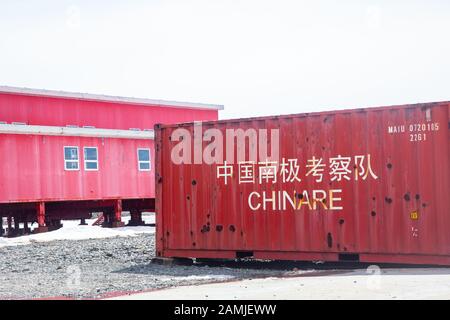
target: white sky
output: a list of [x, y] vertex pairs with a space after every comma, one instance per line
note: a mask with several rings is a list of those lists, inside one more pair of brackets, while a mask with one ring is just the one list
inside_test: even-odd
[[174, 100], [225, 104], [219, 117], [227, 118], [307, 112], [324, 110], [446, 100], [450, 100], [450, 0], [351, 1], [178, 0], [130, 1], [48, 1], [0, 0], [0, 85], [5, 85]]

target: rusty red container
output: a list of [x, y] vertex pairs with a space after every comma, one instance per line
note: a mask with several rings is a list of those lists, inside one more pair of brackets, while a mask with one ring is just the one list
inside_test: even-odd
[[[449, 144], [449, 102], [432, 103], [245, 119], [206, 122], [156, 126], [156, 183], [157, 257], [215, 258], [233, 258], [249, 256], [260, 259], [339, 261], [344, 260], [369, 262], [450, 265]], [[255, 142], [250, 132], [257, 132], [258, 144], [262, 129], [266, 129], [268, 150], [277, 142], [279, 148], [278, 163], [268, 170], [267, 158], [250, 161], [250, 143]], [[181, 151], [180, 146], [187, 139], [199, 139], [203, 155], [210, 153], [212, 140], [235, 152], [209, 165], [200, 155], [195, 159], [195, 142]], [[227, 138], [227, 129], [247, 133], [245, 146], [239, 146], [236, 139]], [[209, 129], [217, 129], [221, 133], [213, 139], [207, 137]], [[176, 157], [183, 156], [185, 161], [181, 164], [173, 160], [174, 152]], [[278, 129], [278, 138], [271, 135], [273, 129]], [[236, 159], [242, 150], [247, 158]]]

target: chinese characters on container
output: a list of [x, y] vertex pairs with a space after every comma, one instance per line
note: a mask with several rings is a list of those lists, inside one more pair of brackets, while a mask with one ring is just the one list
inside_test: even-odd
[[235, 187], [236, 179], [238, 185], [249, 184], [262, 186], [276, 184], [281, 188], [277, 190], [256, 190], [249, 193], [248, 198], [248, 206], [252, 211], [264, 210], [282, 211], [289, 210], [300, 210], [303, 206], [310, 210], [321, 208], [325, 210], [342, 210], [342, 189], [332, 189], [326, 190], [318, 188], [309, 191], [300, 189], [302, 184], [308, 179], [315, 183], [324, 183], [324, 175], [327, 174], [330, 182], [364, 181], [370, 179], [379, 179], [373, 168], [370, 154], [351, 156], [344, 156], [338, 155], [327, 159], [313, 156], [303, 163], [297, 158], [284, 158], [280, 161], [239, 161], [236, 165], [225, 162], [216, 167], [217, 178], [229, 187]]

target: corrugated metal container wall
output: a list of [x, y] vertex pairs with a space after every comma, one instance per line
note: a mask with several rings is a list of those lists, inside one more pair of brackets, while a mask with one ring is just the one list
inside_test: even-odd
[[[450, 265], [449, 144], [449, 102], [435, 103], [247, 119], [203, 123], [201, 128], [192, 124], [156, 126], [156, 179], [157, 255], [166, 257], [217, 258], [233, 258], [247, 256], [264, 259], [269, 259], [383, 262]], [[267, 129], [269, 151], [279, 141], [279, 157], [275, 166], [260, 158], [256, 163], [238, 161], [237, 156], [242, 149], [230, 144], [236, 140], [226, 138], [227, 134], [236, 133], [236, 129], [256, 129], [259, 140], [263, 134], [259, 129]], [[208, 129], [218, 129], [222, 135], [214, 134], [217, 150], [228, 148], [235, 151], [233, 156], [224, 158], [229, 162], [209, 165], [204, 162], [195, 164], [176, 164], [171, 160], [175, 149], [177, 155], [190, 155], [178, 148], [198, 129], [194, 137], [206, 140], [201, 143], [205, 154], [211, 151], [211, 138], [204, 139]], [[279, 140], [270, 136], [278, 128]], [[189, 134], [180, 134], [179, 128], [186, 129]], [[248, 161], [249, 149], [248, 144], [244, 152]], [[174, 133], [184, 136], [181, 141]], [[192, 147], [192, 159], [196, 153]]]

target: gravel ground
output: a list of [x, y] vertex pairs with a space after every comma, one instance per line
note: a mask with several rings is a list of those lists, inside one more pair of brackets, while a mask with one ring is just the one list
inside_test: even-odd
[[0, 299], [21, 299], [55, 297], [61, 296], [71, 298], [97, 298], [109, 293], [121, 291], [138, 291], [142, 290], [173, 287], [181, 285], [196, 284], [235, 279], [246, 279], [259, 276], [271, 276], [280, 275], [280, 271], [271, 270], [235, 269], [220, 267], [194, 266], [164, 266], [150, 263], [154, 253], [154, 235], [145, 234], [132, 237], [123, 237], [73, 241], [69, 240], [35, 243], [28, 245], [0, 248], [1, 263], [0, 268]]

